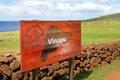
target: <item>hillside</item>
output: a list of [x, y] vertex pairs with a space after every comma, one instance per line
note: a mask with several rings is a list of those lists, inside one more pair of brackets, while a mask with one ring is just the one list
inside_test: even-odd
[[114, 13], [116, 14], [112, 14], [106, 15], [96, 18], [85, 20], [83, 20], [83, 22], [85, 21], [89, 21], [102, 20], [110, 20], [110, 21], [114, 20], [119, 21], [120, 19], [120, 13]]

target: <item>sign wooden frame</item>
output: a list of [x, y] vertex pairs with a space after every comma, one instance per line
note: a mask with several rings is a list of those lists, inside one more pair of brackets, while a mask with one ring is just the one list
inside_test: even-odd
[[81, 51], [81, 21], [79, 20], [75, 20], [73, 21], [20, 21], [20, 47], [21, 65], [21, 71], [23, 72], [29, 70], [36, 69], [42, 66], [48, 65], [53, 63], [56, 62], [67, 59], [74, 57], [78, 55], [80, 55]]

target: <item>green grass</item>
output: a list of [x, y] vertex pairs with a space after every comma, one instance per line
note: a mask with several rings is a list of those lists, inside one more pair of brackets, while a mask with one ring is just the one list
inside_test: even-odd
[[120, 69], [120, 60], [116, 60], [113, 62], [112, 63], [100, 68], [98, 68], [94, 70], [83, 73], [80, 74], [74, 77], [74, 80], [105, 80], [105, 77], [108, 72], [111, 71], [115, 70]]
[[120, 23], [120, 22], [115, 21], [117, 22], [105, 21], [101, 22], [97, 24], [95, 21], [90, 21], [92, 22], [83, 22], [82, 25], [82, 44], [86, 44], [99, 43], [110, 42], [115, 41], [119, 41], [120, 39], [120, 25], [119, 27]]
[[12, 32], [0, 32], [0, 54], [11, 53], [15, 53], [19, 52], [19, 44], [20, 46], [19, 41], [20, 41], [19, 38], [19, 31], [16, 31]]

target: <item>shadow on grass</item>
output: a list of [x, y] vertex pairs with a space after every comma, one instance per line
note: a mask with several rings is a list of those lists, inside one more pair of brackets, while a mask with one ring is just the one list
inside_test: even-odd
[[[89, 76], [90, 76], [90, 74], [94, 71], [90, 70], [92, 71], [83, 72], [79, 74], [74, 77], [74, 80], [83, 80]], [[52, 79], [55, 80], [70, 80], [67, 78], [65, 77], [67, 76], [58, 74]]]
[[90, 76], [90, 75], [93, 71], [92, 70], [90, 71], [84, 72], [79, 74], [74, 77], [74, 80], [83, 80], [89, 76]]

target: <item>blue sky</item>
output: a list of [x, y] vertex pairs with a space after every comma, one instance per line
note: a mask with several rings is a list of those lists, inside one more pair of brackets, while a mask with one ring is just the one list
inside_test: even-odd
[[109, 14], [116, 13], [120, 12], [120, 0], [0, 0], [0, 21], [4, 21], [27, 20], [31, 19], [40, 20], [81, 20], [93, 18]]

